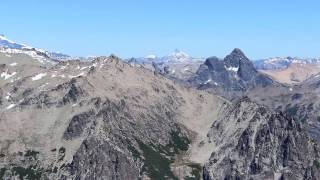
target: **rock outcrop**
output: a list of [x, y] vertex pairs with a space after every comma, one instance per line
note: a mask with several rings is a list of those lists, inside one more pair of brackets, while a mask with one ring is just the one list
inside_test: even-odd
[[247, 98], [243, 98], [233, 106], [229, 108], [225, 116], [213, 123], [211, 130], [208, 134], [208, 138], [210, 142], [215, 144], [217, 148], [213, 151], [209, 160], [204, 167], [204, 179], [319, 179], [320, 175], [320, 167], [319, 146], [301, 129], [301, 124], [281, 113], [275, 113], [262, 106], [258, 105]]

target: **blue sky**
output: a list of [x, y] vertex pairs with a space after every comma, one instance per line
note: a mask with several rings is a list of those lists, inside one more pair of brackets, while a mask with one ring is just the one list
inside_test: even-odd
[[143, 56], [148, 54], [165, 55], [177, 48], [183, 50], [196, 57], [218, 56], [223, 57], [236, 47], [241, 48], [250, 58], [255, 59], [276, 56], [320, 57], [320, 0], [269, 0], [265, 1], [251, 0], [156, 0], [59, 0], [37, 0], [7, 0], [1, 2], [0, 11], [1, 22], [0, 27], [0, 32], [10, 39], [44, 49], [63, 52], [72, 55], [82, 56], [93, 55], [107, 55], [114, 53], [120, 57]]

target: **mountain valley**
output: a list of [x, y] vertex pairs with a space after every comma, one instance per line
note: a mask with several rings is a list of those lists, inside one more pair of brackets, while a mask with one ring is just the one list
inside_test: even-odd
[[34, 54], [36, 50], [26, 50], [7, 40], [0, 54], [0, 179], [188, 179], [309, 179], [320, 179], [320, 151], [318, 143], [320, 139], [319, 102], [319, 75], [310, 75], [307, 80], [294, 84], [284, 84], [259, 71], [240, 49], [235, 49], [223, 59], [212, 57], [206, 59], [194, 58], [178, 50], [162, 58], [154, 56], [124, 60], [114, 55], [97, 57], [90, 59], [67, 58], [62, 60], [51, 55]]

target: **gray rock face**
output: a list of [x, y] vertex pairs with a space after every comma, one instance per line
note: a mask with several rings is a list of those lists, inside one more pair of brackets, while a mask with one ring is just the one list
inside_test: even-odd
[[319, 146], [313, 141], [312, 141], [302, 129], [300, 124], [280, 113], [275, 113], [263, 107], [252, 102], [248, 98], [244, 98], [228, 110], [226, 115], [212, 125], [211, 130], [208, 134], [208, 139], [213, 143], [215, 143], [218, 148], [212, 152], [210, 159], [204, 168], [204, 179], [319, 179], [320, 175], [319, 158]]
[[320, 143], [320, 118], [319, 114], [320, 110], [320, 102], [319, 97], [320, 89], [318, 76], [313, 78], [311, 78], [300, 84], [292, 86], [284, 85], [275, 86], [271, 86], [267, 88], [260, 89], [256, 89], [248, 93], [248, 96], [255, 101], [277, 111], [285, 112], [288, 116], [302, 123], [303, 127], [307, 130], [312, 137]]
[[[84, 141], [74, 156], [71, 164], [67, 168], [74, 180], [75, 179], [124, 179], [138, 179], [140, 176], [140, 168], [136, 162], [132, 159], [128, 158], [128, 155], [120, 152], [115, 148], [112, 142], [105, 140], [101, 140], [94, 138], [90, 138]], [[126, 148], [125, 146], [120, 148]]]
[[89, 110], [88, 112], [84, 112], [77, 115], [73, 116], [64, 134], [63, 138], [67, 139], [65, 140], [70, 140], [74, 138], [80, 137], [85, 129], [86, 129], [88, 124], [93, 121], [95, 117], [94, 114], [95, 114], [93, 110]]
[[[201, 89], [215, 89], [230, 92], [237, 92], [241, 94], [247, 90], [252, 88], [259, 87], [265, 87], [269, 85], [273, 84], [273, 80], [267, 76], [261, 74], [255, 69], [253, 64], [244, 54], [240, 49], [234, 49], [231, 54], [227, 56], [222, 60], [215, 57], [208, 58], [203, 65], [201, 65], [197, 72], [195, 76], [190, 78], [189, 82], [195, 86]], [[221, 94], [227, 97], [227, 94]]]

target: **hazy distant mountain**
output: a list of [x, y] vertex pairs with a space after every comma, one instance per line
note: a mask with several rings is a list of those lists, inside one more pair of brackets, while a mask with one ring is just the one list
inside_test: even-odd
[[275, 80], [282, 83], [294, 84], [299, 83], [316, 74], [320, 72], [320, 58], [297, 58], [287, 57], [283, 58], [278, 57], [274, 58], [271, 58], [262, 60], [254, 61], [255, 67], [260, 71], [264, 73], [269, 75]]
[[284, 69], [288, 68], [290, 64], [294, 63], [301, 64], [315, 64], [320, 63], [320, 58], [302, 58], [292, 57], [288, 56], [290, 57], [277, 57], [259, 60], [253, 61], [255, 66], [258, 70], [275, 70]]
[[266, 70], [260, 70], [260, 72], [267, 74], [273, 78], [275, 80], [282, 83], [292, 84], [296, 84], [300, 83], [309, 78], [319, 73], [320, 71], [320, 64], [318, 63], [314, 64], [302, 63], [291, 63], [286, 69]]
[[199, 59], [194, 58], [189, 55], [186, 53], [177, 49], [175, 50], [173, 50], [175, 51], [171, 53], [166, 56], [163, 57], [158, 59], [157, 60], [158, 63], [184, 63], [191, 62], [199, 60]]
[[185, 52], [181, 51], [182, 50], [175, 49], [173, 52], [168, 54], [168, 55], [161, 57], [151, 54], [144, 57], [135, 58], [137, 63], [148, 63], [153, 62], [159, 64], [166, 64], [185, 63], [191, 63], [205, 60], [202, 58], [196, 58], [191, 56]]
[[171, 53], [165, 56], [161, 57], [159, 57], [155, 55], [148, 55], [142, 58], [132, 58], [128, 60], [128, 63], [132, 65], [133, 66], [142, 66], [155, 72], [158, 73], [162, 74], [168, 77], [177, 79], [181, 80], [185, 80], [195, 74], [200, 65], [204, 62], [204, 58], [197, 58], [193, 57], [182, 51], [176, 49]]

